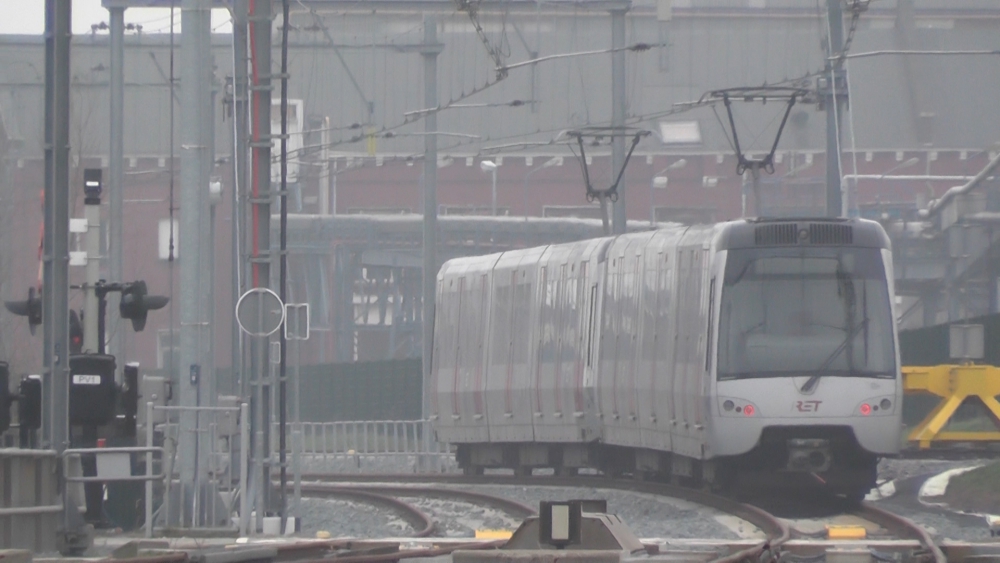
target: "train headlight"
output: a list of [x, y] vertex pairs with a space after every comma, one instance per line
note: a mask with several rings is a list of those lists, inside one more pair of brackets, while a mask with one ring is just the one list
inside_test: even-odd
[[730, 416], [751, 417], [758, 414], [756, 406], [745, 399], [736, 398], [718, 397], [718, 407], [722, 416]]
[[890, 415], [894, 413], [896, 406], [894, 402], [894, 398], [882, 396], [880, 397], [871, 397], [864, 400], [857, 404], [853, 413], [863, 416], [875, 416]]

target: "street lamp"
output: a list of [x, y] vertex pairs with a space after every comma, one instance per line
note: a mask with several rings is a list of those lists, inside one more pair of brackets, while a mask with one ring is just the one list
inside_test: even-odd
[[[878, 186], [877, 199], [883, 219], [887, 218], [885, 216], [884, 205], [882, 201], [882, 180], [891, 173], [901, 169], [910, 167], [919, 163], [919, 159], [916, 157], [912, 157], [881, 174], [877, 179], [879, 181]], [[857, 181], [855, 181], [854, 186], [855, 191], [856, 192]], [[857, 199], [857, 194], [855, 192], [855, 200]]]
[[668, 184], [668, 177], [660, 175], [668, 171], [683, 168], [686, 164], [686, 159], [681, 158], [652, 176], [650, 186], [650, 226], [652, 227], [656, 224], [654, 198], [654, 188], [665, 189]]
[[497, 198], [496, 191], [497, 169], [497, 165], [494, 161], [484, 160], [480, 162], [480, 167], [483, 172], [488, 172], [492, 174], [492, 197], [491, 212], [492, 216], [497, 216]]
[[528, 181], [531, 175], [538, 171], [561, 163], [562, 159], [561, 157], [553, 157], [542, 164], [529, 171], [525, 174], [524, 181], [523, 195], [524, 199], [525, 211], [524, 210], [525, 220], [528, 216]]

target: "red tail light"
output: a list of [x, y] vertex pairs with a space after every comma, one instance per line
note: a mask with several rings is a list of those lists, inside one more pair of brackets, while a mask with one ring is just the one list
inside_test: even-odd
[[747, 404], [744, 408], [743, 412], [744, 412], [745, 416], [753, 416], [755, 409], [753, 405], [752, 405]]
[[860, 411], [862, 415], [867, 416], [871, 413], [872, 409], [872, 407], [867, 403], [865, 403], [860, 406]]

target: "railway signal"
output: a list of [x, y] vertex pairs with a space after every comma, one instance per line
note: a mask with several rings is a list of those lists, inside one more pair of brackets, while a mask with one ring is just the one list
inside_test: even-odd
[[122, 284], [121, 289], [122, 295], [119, 308], [121, 317], [131, 320], [134, 331], [142, 331], [146, 323], [148, 311], [163, 308], [169, 301], [169, 297], [148, 294], [146, 283], [140, 280], [129, 284]]
[[5, 307], [13, 314], [27, 317], [29, 322], [29, 328], [31, 335], [35, 334], [36, 327], [42, 323], [42, 302], [40, 292], [36, 292], [35, 287], [29, 287], [28, 296], [25, 301], [5, 301]]

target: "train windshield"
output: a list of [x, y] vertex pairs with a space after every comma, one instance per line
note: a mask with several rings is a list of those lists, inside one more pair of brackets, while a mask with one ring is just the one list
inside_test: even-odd
[[885, 272], [880, 251], [872, 248], [811, 247], [735, 249], [728, 252], [720, 312], [717, 373], [720, 380], [763, 377], [810, 376], [809, 388], [822, 376], [843, 376], [893, 378], [896, 370], [892, 318]]

